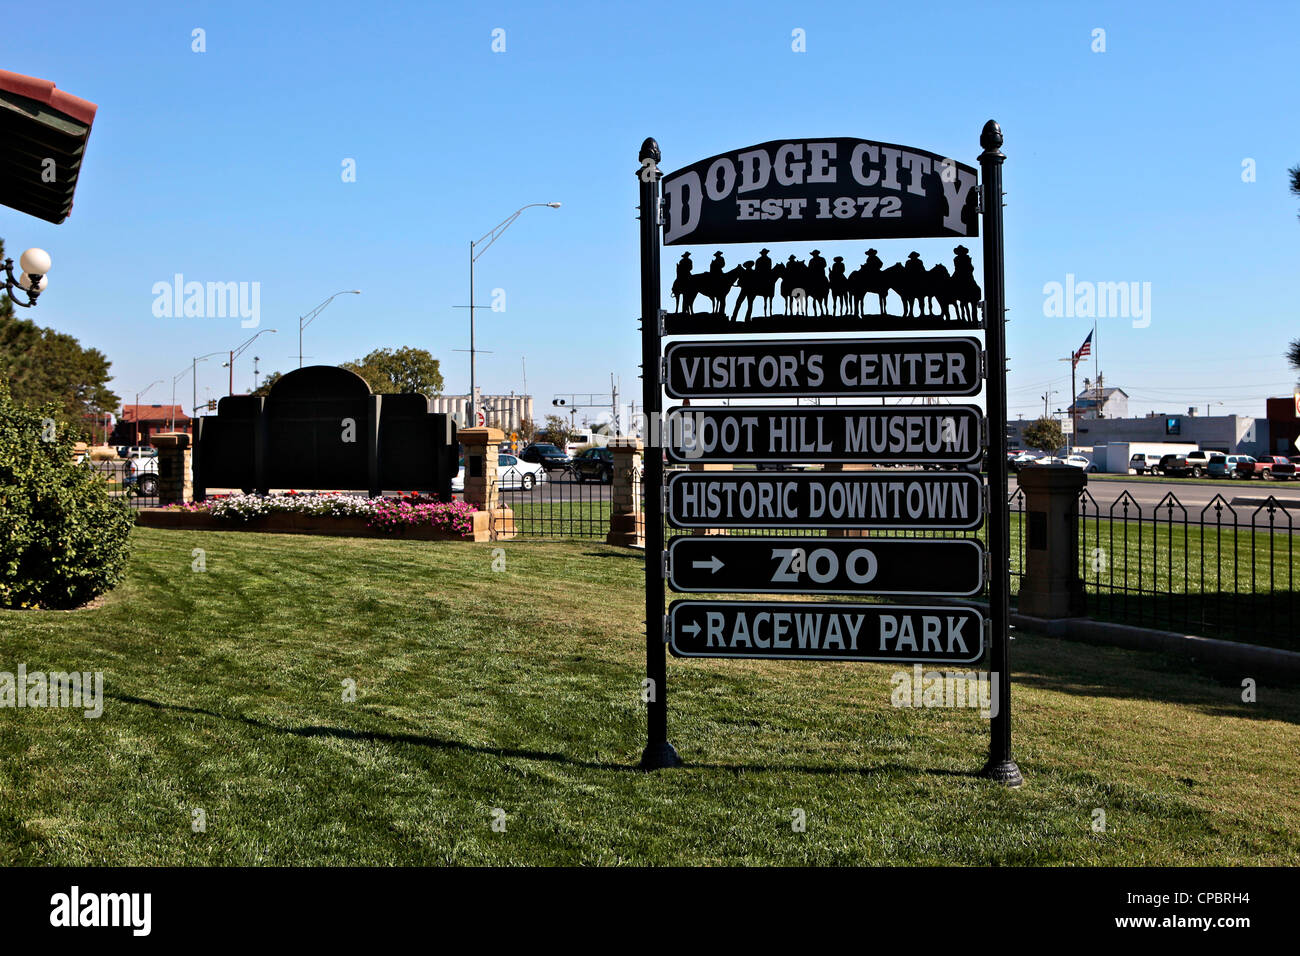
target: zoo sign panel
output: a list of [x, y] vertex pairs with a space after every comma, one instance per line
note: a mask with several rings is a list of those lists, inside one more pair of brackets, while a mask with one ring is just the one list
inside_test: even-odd
[[704, 159], [663, 177], [664, 244], [846, 240], [933, 237], [974, 237], [978, 235], [977, 170], [950, 158], [910, 147], [851, 138], [828, 138], [769, 142]]

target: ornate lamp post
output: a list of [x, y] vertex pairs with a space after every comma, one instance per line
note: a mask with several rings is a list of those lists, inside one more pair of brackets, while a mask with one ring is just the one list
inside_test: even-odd
[[[51, 259], [48, 253], [41, 249], [33, 247], [22, 253], [20, 257], [21, 272], [16, 281], [13, 274], [13, 259], [5, 259], [3, 264], [5, 272], [5, 290], [13, 302], [24, 307], [33, 307], [38, 297], [48, 285], [47, 274], [51, 267]], [[27, 298], [25, 302], [15, 296], [15, 286], [26, 292]]]

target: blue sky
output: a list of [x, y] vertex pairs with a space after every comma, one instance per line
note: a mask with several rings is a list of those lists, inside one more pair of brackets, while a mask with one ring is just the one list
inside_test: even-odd
[[[316, 362], [338, 363], [385, 345], [425, 347], [442, 359], [449, 392], [468, 387], [467, 297], [467, 245], [526, 202], [562, 201], [562, 209], [529, 209], [478, 264], [478, 298], [505, 289], [506, 311], [480, 313], [478, 381], [485, 392], [522, 391], [522, 359], [541, 417], [555, 393], [608, 391], [610, 372], [639, 394], [636, 150], [648, 134], [659, 139], [668, 171], [722, 151], [780, 138], [852, 136], [911, 145], [975, 163], [982, 123], [996, 117], [1004, 127], [1011, 413], [1032, 414], [1068, 401], [1069, 355], [1092, 327], [1092, 319], [1045, 316], [1043, 285], [1056, 280], [1151, 283], [1151, 323], [1098, 319], [1098, 357], [1107, 382], [1131, 393], [1131, 410], [1226, 412], [1263, 415], [1264, 396], [1290, 394], [1294, 378], [1281, 354], [1299, 332], [1296, 258], [1300, 202], [1287, 194], [1285, 168], [1300, 161], [1296, 100], [1300, 7], [1292, 3], [887, 4], [689, 3], [103, 3], [47, 1], [37, 29], [8, 33], [0, 68], [44, 78], [100, 105], [72, 217], [58, 227], [0, 208], [0, 229], [11, 255], [36, 244], [53, 254], [51, 286], [31, 316], [103, 350], [113, 363], [115, 391], [126, 397], [158, 378], [146, 401], [169, 401], [172, 379], [195, 355], [235, 346], [252, 334], [235, 319], [154, 317], [152, 285], [181, 272], [189, 281], [260, 282], [262, 336], [235, 366], [236, 391], [251, 388], [253, 353], [264, 372], [296, 366], [296, 318], [339, 289], [361, 288], [364, 295], [340, 297], [308, 328], [305, 352]], [[928, 262], [951, 258], [946, 241], [888, 242], [886, 263], [916, 247]], [[220, 357], [200, 366], [199, 399], [226, 393]], [[206, 53], [191, 52], [193, 29], [206, 31]], [[506, 52], [491, 51], [493, 29], [505, 29]], [[806, 31], [806, 53], [790, 49], [794, 29]], [[860, 242], [830, 252], [858, 262]], [[356, 182], [342, 182], [344, 160], [356, 160]], [[1105, 29], [1105, 53], [1092, 52], [1096, 28]], [[1242, 182], [1245, 159], [1254, 160], [1256, 182]]]

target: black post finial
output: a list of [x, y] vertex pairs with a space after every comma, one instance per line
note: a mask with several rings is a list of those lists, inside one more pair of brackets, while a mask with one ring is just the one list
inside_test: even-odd
[[987, 152], [997, 152], [1003, 144], [1004, 138], [999, 124], [994, 120], [990, 119], [984, 126], [980, 138], [980, 145]]
[[648, 158], [653, 160], [657, 166], [661, 159], [661, 152], [656, 140], [652, 137], [647, 137], [643, 143], [638, 156], [638, 159], [643, 161]]

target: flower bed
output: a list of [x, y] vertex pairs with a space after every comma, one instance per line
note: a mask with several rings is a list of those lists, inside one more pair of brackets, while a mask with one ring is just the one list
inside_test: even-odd
[[430, 533], [439, 537], [474, 538], [480, 524], [477, 507], [462, 501], [445, 502], [418, 495], [409, 495], [398, 498], [376, 498], [340, 493], [317, 493], [301, 494], [290, 492], [276, 495], [235, 495], [210, 498], [204, 501], [172, 505], [159, 510], [163, 526], [178, 526], [177, 517], [193, 515], [198, 522], [246, 527], [250, 530], [292, 530], [308, 532], [329, 533], [333, 530], [345, 533], [363, 527], [383, 534], [426, 537]]

